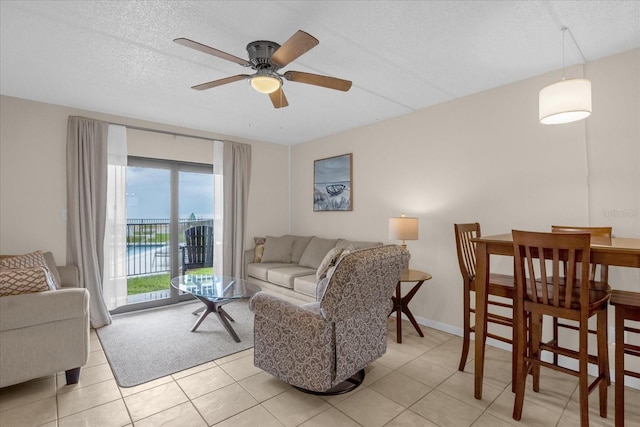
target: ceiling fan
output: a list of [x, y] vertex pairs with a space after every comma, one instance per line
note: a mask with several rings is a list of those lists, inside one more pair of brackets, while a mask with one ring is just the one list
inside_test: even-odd
[[283, 78], [289, 81], [314, 85], [347, 92], [351, 87], [353, 82], [332, 77], [297, 71], [289, 71], [279, 74], [278, 70], [286, 66], [303, 54], [319, 44], [318, 40], [306, 32], [299, 30], [282, 45], [271, 41], [260, 40], [249, 43], [246, 48], [248, 52], [249, 61], [186, 38], [177, 38], [173, 42], [241, 65], [257, 71], [253, 74], [241, 74], [224, 78], [193, 86], [194, 90], [204, 90], [241, 80], [249, 79], [252, 87], [258, 91], [269, 95], [274, 107], [279, 108], [288, 106], [288, 101], [282, 89]]

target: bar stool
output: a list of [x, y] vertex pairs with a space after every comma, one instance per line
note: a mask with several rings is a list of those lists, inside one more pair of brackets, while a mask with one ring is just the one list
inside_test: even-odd
[[628, 291], [617, 290], [613, 290], [611, 296], [610, 303], [615, 306], [615, 423], [616, 427], [624, 426], [624, 376], [628, 375], [636, 378], [640, 378], [640, 372], [625, 370], [624, 361], [624, 353], [629, 354], [640, 358], [640, 346], [627, 343], [624, 340], [624, 331], [640, 334], [640, 329], [624, 325], [625, 320], [640, 321], [640, 293]]
[[[591, 289], [589, 279], [590, 233], [541, 233], [512, 230], [516, 266], [516, 295], [514, 313], [514, 345], [517, 359], [515, 397], [513, 417], [516, 421], [521, 419], [524, 400], [526, 379], [529, 372], [533, 373], [533, 390], [539, 391], [541, 366], [567, 373], [578, 377], [581, 427], [589, 427], [589, 393], [598, 387], [600, 416], [607, 418], [607, 383], [608, 375], [605, 355], [607, 351], [606, 332], [607, 303], [611, 294], [606, 290]], [[575, 351], [562, 347], [542, 342], [542, 316], [548, 316], [579, 321], [579, 350]], [[588, 319], [597, 316], [598, 355], [595, 361], [598, 367], [598, 376], [591, 382], [588, 373]], [[541, 356], [543, 350], [570, 356], [579, 360], [577, 371], [544, 360]], [[530, 324], [528, 332], [524, 322], [528, 317]]]
[[[561, 226], [556, 225], [552, 225], [552, 232], [557, 233], [589, 233], [591, 236], [591, 242], [601, 244], [610, 244], [612, 236], [612, 227], [608, 226], [604, 227]], [[603, 264], [592, 264], [590, 266], [589, 281], [590, 279], [590, 288], [611, 292], [611, 288], [608, 282], [608, 266]], [[565, 321], [559, 321], [557, 317], [553, 317], [553, 339], [547, 344], [559, 346], [559, 330], [562, 328], [577, 331], [579, 330], [576, 323], [568, 323]], [[602, 356], [605, 358], [604, 362], [608, 368], [609, 366], [608, 352]], [[554, 353], [554, 364], [558, 364], [558, 353]], [[609, 368], [607, 370], [607, 384], [611, 384], [609, 372]], [[589, 329], [590, 334], [596, 334], [596, 330]], [[608, 343], [608, 324], [605, 328]], [[592, 356], [591, 360], [596, 360]]]
[[[453, 224], [456, 238], [456, 246], [459, 265], [463, 280], [463, 347], [458, 370], [463, 371], [466, 363], [470, 344], [470, 334], [475, 332], [475, 322], [471, 323], [471, 316], [476, 311], [470, 304], [471, 292], [475, 292], [476, 260], [475, 244], [471, 239], [481, 237], [480, 223], [468, 223], [466, 224]], [[513, 328], [513, 320], [511, 314], [513, 310], [513, 301], [515, 294], [515, 277], [511, 275], [495, 274], [491, 272], [487, 289], [487, 322]], [[475, 337], [476, 340], [481, 339], [485, 341], [489, 337], [512, 345], [513, 329], [511, 336], [507, 337], [493, 333], [486, 332], [484, 337]], [[490, 306], [503, 307], [505, 313], [502, 315], [488, 310]], [[506, 302], [490, 299], [489, 296], [494, 296], [510, 300]], [[515, 357], [512, 361], [513, 371], [515, 377]]]

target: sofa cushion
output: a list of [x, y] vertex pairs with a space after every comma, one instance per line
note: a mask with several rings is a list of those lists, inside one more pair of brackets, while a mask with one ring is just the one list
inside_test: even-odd
[[261, 262], [270, 263], [274, 262], [285, 263], [291, 263], [291, 255], [293, 246], [294, 238], [291, 236], [273, 237], [275, 236], [267, 236], [265, 242], [264, 251]]
[[[0, 268], [17, 268], [44, 267], [49, 277], [49, 281], [53, 284], [55, 288], [60, 288], [61, 284], [57, 281], [54, 273], [52, 273], [43, 252], [38, 250], [34, 252], [22, 255], [12, 256], [0, 259]], [[54, 260], [52, 255], [49, 257], [51, 258], [50, 262], [54, 264], [52, 269], [56, 269]]]
[[312, 297], [316, 297], [316, 290], [318, 282], [314, 273], [310, 275], [300, 276], [295, 278], [293, 283], [294, 283], [293, 289], [298, 292]]
[[381, 242], [357, 241], [352, 241], [343, 239], [339, 239], [335, 247], [337, 248], [344, 249], [349, 247], [353, 250], [357, 250], [362, 249], [382, 246], [384, 244]]
[[53, 290], [57, 290], [52, 280], [51, 275], [47, 268], [39, 266], [40, 267], [16, 268], [0, 268], [0, 297]]
[[301, 266], [312, 268], [317, 270], [327, 253], [336, 246], [338, 239], [329, 239], [319, 238], [314, 236], [307, 246], [299, 262], [300, 267]]
[[292, 289], [294, 288], [294, 280], [296, 277], [309, 275], [311, 274], [315, 274], [315, 270], [299, 266], [293, 266], [289, 267], [286, 267], [270, 269], [267, 274], [268, 282]]
[[285, 263], [252, 263], [247, 265], [247, 275], [263, 281], [268, 281], [268, 272], [270, 269], [288, 267], [296, 266], [295, 264]]
[[313, 236], [299, 236], [289, 235], [295, 239], [292, 246], [291, 259], [291, 263], [298, 264], [303, 253], [306, 248], [312, 239]]

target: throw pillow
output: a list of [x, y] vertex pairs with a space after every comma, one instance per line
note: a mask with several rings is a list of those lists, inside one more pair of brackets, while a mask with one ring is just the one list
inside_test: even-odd
[[51, 278], [50, 280], [57, 289], [62, 285], [56, 282], [55, 278], [50, 271], [45, 258], [43, 252], [38, 250], [34, 252], [22, 255], [14, 256], [7, 258], [0, 259], [0, 268], [20, 268], [41, 267], [45, 268], [46, 272]]
[[54, 258], [52, 252], [44, 252], [43, 255], [48, 268], [53, 277], [54, 282], [56, 285], [57, 289], [60, 289], [62, 287], [63, 283]]
[[261, 263], [273, 262], [278, 263], [291, 263], [291, 255], [294, 238], [290, 236], [275, 237], [267, 235], [264, 246], [264, 251]]
[[300, 266], [317, 269], [320, 265], [325, 256], [330, 250], [336, 246], [337, 239], [329, 239], [319, 238], [314, 236], [308, 244], [301, 257], [299, 263]]
[[46, 267], [31, 267], [29, 268], [0, 268], [0, 297], [5, 296], [16, 295], [46, 291], [57, 289], [51, 280], [51, 276]]
[[327, 269], [326, 278], [329, 279], [331, 278], [337, 266], [343, 258], [349, 254], [353, 251], [353, 249], [350, 245], [349, 247], [340, 250], [340, 253], [336, 260], [334, 264]]
[[264, 244], [266, 239], [262, 237], [258, 237], [254, 238], [255, 247], [254, 252], [254, 258], [253, 262], [256, 263], [260, 263], [262, 260], [263, 255], [264, 251]]
[[326, 255], [322, 261], [316, 272], [316, 279], [320, 280], [326, 277], [328, 269], [333, 266], [334, 266], [343, 250], [338, 248], [332, 248]]

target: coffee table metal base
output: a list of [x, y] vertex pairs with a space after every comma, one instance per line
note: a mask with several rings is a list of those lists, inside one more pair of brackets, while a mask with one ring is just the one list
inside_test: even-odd
[[215, 313], [220, 321], [227, 331], [233, 338], [237, 342], [241, 342], [241, 341], [229, 322], [234, 320], [221, 306], [234, 301], [229, 299], [219, 300], [211, 300], [205, 297], [193, 295], [205, 304], [205, 306], [193, 312], [194, 315], [202, 311], [202, 313], [192, 328], [191, 332], [195, 331], [207, 316], [211, 313]]

